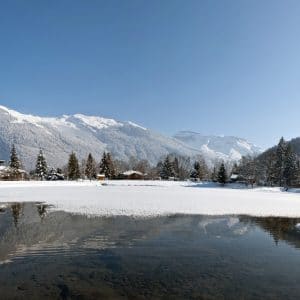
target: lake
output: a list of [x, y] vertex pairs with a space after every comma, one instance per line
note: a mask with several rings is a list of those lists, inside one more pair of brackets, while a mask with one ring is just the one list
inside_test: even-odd
[[282, 218], [264, 218], [244, 216], [221, 216], [181, 215], [135, 218], [122, 216], [106, 217], [75, 215], [61, 211], [51, 211], [51, 207], [41, 203], [12, 203], [0, 205], [0, 275], [1, 299], [300, 299], [300, 226], [300, 219]]

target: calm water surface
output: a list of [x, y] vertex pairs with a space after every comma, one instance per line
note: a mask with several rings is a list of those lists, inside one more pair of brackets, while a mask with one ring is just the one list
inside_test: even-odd
[[300, 219], [266, 218], [256, 218], [244, 216], [175, 216], [138, 219], [127, 217], [90, 217], [82, 215], [74, 215], [64, 212], [50, 212], [46, 205], [33, 203], [13, 203], [0, 207], [0, 299], [300, 299], [300, 232], [297, 228]]

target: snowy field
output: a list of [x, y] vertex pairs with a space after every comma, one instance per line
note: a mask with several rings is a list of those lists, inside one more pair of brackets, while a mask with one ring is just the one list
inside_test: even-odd
[[53, 206], [53, 210], [63, 210], [68, 212], [91, 215], [126, 215], [146, 217], [156, 215], [181, 214], [205, 214], [212, 215], [235, 214], [244, 214], [256, 216], [267, 216], [300, 217], [300, 194], [295, 190], [291, 192], [283, 192], [278, 188], [268, 188], [244, 189], [231, 186], [222, 188], [212, 184], [184, 182], [144, 181], [107, 181], [104, 186], [99, 182], [91, 182], [87, 181], [79, 182], [34, 182], [0, 182], [0, 203], [17, 202], [44, 202]]

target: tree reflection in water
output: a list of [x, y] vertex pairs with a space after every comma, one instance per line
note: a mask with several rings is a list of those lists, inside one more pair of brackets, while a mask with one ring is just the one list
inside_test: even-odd
[[47, 208], [49, 208], [49, 205], [43, 204], [44, 203], [40, 203], [36, 205], [38, 213], [41, 219], [42, 222], [45, 217], [47, 213]]
[[300, 230], [295, 226], [300, 223], [300, 218], [295, 219], [295, 218], [270, 217], [255, 217], [243, 216], [239, 218], [241, 222], [249, 224], [254, 224], [258, 226], [268, 233], [272, 236], [276, 245], [277, 245], [279, 241], [283, 241], [297, 248], [300, 248]]
[[17, 229], [19, 220], [22, 210], [22, 204], [20, 203], [12, 203], [14, 204], [10, 204], [12, 205], [10, 206], [14, 222], [15, 227], [16, 227]]

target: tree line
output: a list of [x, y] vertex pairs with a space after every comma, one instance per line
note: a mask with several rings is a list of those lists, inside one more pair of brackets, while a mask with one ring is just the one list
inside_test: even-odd
[[254, 185], [254, 184], [266, 186], [279, 186], [287, 189], [291, 187], [296, 187], [300, 186], [300, 162], [299, 157], [293, 148], [293, 146], [282, 137], [279, 142], [278, 145], [268, 150], [256, 157], [243, 157], [241, 161], [233, 167], [232, 173], [238, 174], [249, 184]]
[[[76, 180], [80, 178], [86, 178], [92, 180], [97, 178], [97, 174], [103, 174], [106, 178], [113, 179], [117, 179], [119, 174], [128, 170], [133, 170], [138, 171], [144, 174], [146, 179], [182, 180], [191, 179], [197, 181], [209, 181], [218, 182], [224, 185], [229, 182], [232, 174], [236, 176], [238, 182], [242, 182], [248, 185], [280, 186], [286, 188], [300, 186], [300, 162], [299, 157], [290, 143], [281, 138], [278, 145], [268, 150], [256, 157], [245, 156], [237, 163], [232, 166], [221, 161], [216, 162], [213, 167], [209, 167], [201, 156], [198, 156], [193, 159], [179, 155], [171, 154], [167, 155], [158, 162], [155, 166], [151, 166], [147, 160], [139, 160], [133, 156], [127, 161], [113, 159], [112, 155], [108, 152], [104, 152], [98, 164], [92, 154], [88, 154], [87, 158], [80, 163], [74, 151], [70, 154], [67, 164], [63, 167], [58, 169], [48, 168], [46, 160], [41, 148], [37, 156], [35, 170], [31, 171], [29, 175], [42, 180], [47, 179], [64, 174], [70, 180]], [[21, 167], [21, 163], [17, 155], [15, 146], [13, 145], [11, 151], [9, 166], [11, 170], [12, 176], [18, 177]]]
[[[211, 176], [210, 171], [203, 158], [199, 157], [192, 162], [190, 158], [173, 154], [167, 155], [154, 166], [151, 166], [149, 162], [145, 159], [139, 160], [134, 157], [130, 157], [128, 161], [113, 159], [112, 155], [108, 152], [104, 152], [99, 163], [98, 164], [91, 153], [88, 154], [87, 158], [79, 162], [79, 161], [74, 151], [69, 156], [67, 164], [58, 169], [49, 168], [42, 149], [40, 149], [36, 159], [35, 169], [29, 172], [31, 177], [42, 180], [46, 179], [50, 179], [64, 174], [69, 180], [76, 180], [82, 178], [86, 178], [92, 180], [97, 178], [97, 174], [103, 174], [106, 178], [113, 179], [118, 178], [120, 174], [128, 170], [134, 170], [143, 173], [146, 179], [163, 179], [184, 180], [188, 178], [191, 178], [195, 180], [209, 180]], [[9, 166], [12, 173], [17, 174], [19, 173], [22, 166], [17, 154], [15, 146], [13, 144], [11, 151]]]

